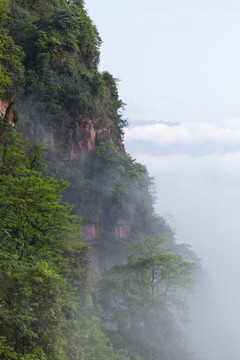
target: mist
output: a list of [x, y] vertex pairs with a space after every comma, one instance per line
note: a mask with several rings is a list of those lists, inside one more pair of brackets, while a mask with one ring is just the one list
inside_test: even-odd
[[[240, 358], [240, 348], [238, 336], [240, 332], [240, 289], [238, 278], [240, 272], [239, 249], [240, 177], [239, 126], [240, 122], [239, 97], [239, 21], [240, 7], [235, 1], [205, 2], [176, 1], [162, 2], [150, 1], [145, 9], [143, 2], [122, 3], [117, 12], [112, 10], [110, 1], [105, 1], [104, 9], [108, 9], [107, 18], [102, 6], [94, 0], [89, 0], [86, 4], [104, 39], [101, 63], [103, 69], [107, 68], [121, 80], [119, 86], [120, 96], [127, 104], [125, 115], [130, 125], [125, 134], [125, 149], [140, 162], [146, 165], [151, 176], [155, 177], [155, 188], [157, 196], [155, 207], [158, 214], [171, 220], [177, 242], [191, 244], [192, 248], [202, 260], [203, 273], [196, 285], [196, 291], [190, 300], [192, 322], [187, 331], [188, 343], [197, 356], [205, 360], [235, 360]], [[125, 20], [123, 28], [122, 23], [123, 15]]]
[[[202, 267], [203, 271], [197, 280], [195, 294], [190, 297], [190, 311], [192, 320], [187, 329], [187, 337], [189, 345], [196, 355], [205, 360], [215, 360], [240, 359], [240, 346], [238, 336], [240, 329], [240, 314], [239, 310], [240, 294], [240, 288], [238, 284], [238, 276], [240, 272], [239, 251], [240, 175], [239, 165], [240, 159], [240, 154], [231, 144], [226, 148], [217, 143], [195, 145], [191, 147], [187, 146], [179, 148], [180, 144], [165, 144], [163, 153], [161, 144], [153, 149], [152, 144], [146, 140], [141, 140], [141, 147], [136, 135], [135, 140], [130, 136], [135, 133], [134, 121], [126, 133], [126, 145], [137, 159], [148, 167], [150, 173], [155, 179], [155, 189], [157, 194], [156, 205], [156, 212], [171, 219], [171, 224], [174, 229], [177, 242], [190, 244], [195, 252], [202, 260]], [[149, 122], [145, 122], [146, 133], [149, 126]], [[167, 130], [171, 131], [170, 125]], [[204, 146], [204, 151], [200, 148]]]
[[240, 272], [239, 249], [240, 177], [239, 126], [240, 122], [239, 81], [239, 63], [240, 5], [235, 1], [171, 1], [129, 2], [123, 1], [117, 10], [110, 0], [104, 0], [104, 6], [95, 0], [87, 0], [87, 6], [104, 39], [100, 67], [107, 68], [120, 79], [119, 88], [120, 96], [127, 105], [125, 113], [130, 125], [125, 134], [126, 150], [140, 162], [146, 165], [151, 176], [155, 177], [157, 199], [155, 204], [157, 213], [171, 219], [177, 242], [191, 244], [193, 249], [201, 259], [205, 275], [197, 282], [195, 295], [191, 297], [191, 309], [192, 323], [188, 330], [188, 344], [198, 356], [205, 360], [235, 360], [240, 358], [240, 349], [238, 336], [240, 328], [240, 313], [239, 309], [240, 291], [238, 276]]

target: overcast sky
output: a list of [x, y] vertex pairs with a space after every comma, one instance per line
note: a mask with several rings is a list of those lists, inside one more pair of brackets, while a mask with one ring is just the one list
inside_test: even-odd
[[189, 243], [202, 259], [204, 267], [209, 273], [210, 282], [215, 290], [210, 301], [208, 293], [205, 299], [207, 307], [202, 308], [203, 298], [194, 305], [200, 317], [196, 319], [193, 331], [196, 335], [192, 341], [205, 360], [240, 360], [240, 354], [240, 284], [239, 280], [240, 268], [240, 122], [240, 2], [232, 0], [163, 0], [124, 0], [120, 1], [108, 0], [86, 0], [86, 7], [97, 27], [103, 40], [100, 69], [107, 70], [120, 79], [119, 86], [120, 97], [126, 104], [125, 114], [130, 126], [126, 129], [125, 142], [127, 151], [142, 163], [146, 164], [151, 175], [155, 177], [157, 194], [156, 210], [160, 215], [171, 214], [178, 242]]

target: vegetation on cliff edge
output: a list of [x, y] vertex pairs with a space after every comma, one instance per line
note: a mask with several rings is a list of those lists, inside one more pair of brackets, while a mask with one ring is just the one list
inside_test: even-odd
[[[152, 187], [152, 181], [145, 167], [137, 162], [120, 147], [124, 121], [119, 113], [122, 103], [118, 97], [116, 82], [110, 74], [98, 72], [100, 37], [85, 9], [82, 0], [11, 0], [9, 9], [7, 0], [0, 0], [0, 95], [10, 103], [15, 97], [21, 116], [20, 124], [29, 138], [43, 144], [46, 133], [51, 126], [56, 140], [54, 152], [48, 156], [48, 165], [43, 158], [44, 150], [38, 145], [34, 145], [16, 132], [3, 116], [0, 120], [0, 333], [0, 360], [181, 360], [192, 359], [184, 344], [178, 318], [185, 313], [186, 301], [181, 295], [192, 288], [191, 275], [195, 268], [193, 255], [183, 246], [175, 245], [173, 233], [166, 221], [154, 213]], [[113, 263], [124, 261], [109, 269], [98, 283], [93, 286], [88, 248], [80, 234], [82, 218], [85, 223], [99, 219], [102, 227], [100, 234], [98, 250], [102, 257], [115, 253]], [[75, 140], [81, 143], [88, 134], [77, 134], [74, 127], [76, 121], [87, 129], [92, 123], [98, 136], [91, 152], [84, 157], [71, 161], [65, 157]], [[113, 236], [112, 229], [118, 219], [128, 221], [131, 226], [127, 247], [124, 251], [120, 241]], [[68, 204], [67, 200], [75, 204], [75, 210]], [[164, 243], [158, 236], [166, 238]]]

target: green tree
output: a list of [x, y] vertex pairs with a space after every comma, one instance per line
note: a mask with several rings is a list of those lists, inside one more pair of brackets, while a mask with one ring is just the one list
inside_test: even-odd
[[[138, 356], [143, 360], [168, 359], [191, 359], [185, 348], [181, 336], [181, 332], [176, 321], [176, 315], [179, 310], [179, 304], [176, 300], [184, 290], [189, 290], [192, 286], [191, 274], [195, 268], [194, 264], [186, 261], [180, 256], [169, 253], [162, 245], [162, 240], [158, 239], [147, 238], [141, 242], [131, 241], [128, 247], [135, 252], [128, 259], [126, 264], [115, 266], [106, 273], [106, 277], [99, 283], [99, 291], [100, 301], [102, 305], [103, 317], [107, 327], [107, 332], [116, 348], [126, 348], [133, 360]], [[181, 311], [185, 310], [181, 307]]]
[[8, 15], [9, 11], [9, 0], [1, 0], [0, 5], [0, 95], [5, 97], [10, 98], [15, 95], [22, 86], [24, 77], [23, 72], [23, 67], [21, 61], [22, 57], [21, 50], [14, 42], [11, 36], [9, 36], [9, 31], [6, 27], [6, 24], [9, 19]]
[[61, 197], [60, 193], [66, 186], [66, 182], [53, 180], [32, 169], [33, 157], [24, 152], [24, 147], [28, 143], [13, 131], [9, 130], [2, 142], [1, 148], [3, 165], [1, 169], [0, 178], [0, 255], [1, 262], [0, 271], [1, 292], [0, 297], [1, 310], [0, 315], [0, 335], [7, 337], [7, 344], [13, 348], [16, 353], [23, 354], [33, 354], [37, 348], [60, 359], [64, 359], [61, 354], [67, 340], [63, 336], [65, 313], [67, 305], [67, 271], [70, 259], [63, 257], [63, 251], [77, 251], [80, 259], [84, 246], [80, 244], [78, 230], [80, 226], [80, 219], [70, 215], [71, 207], [61, 203]]
[[[65, 189], [66, 183], [61, 180], [57, 181], [43, 175], [42, 161], [40, 155], [43, 150], [36, 146], [29, 149], [29, 143], [12, 129], [8, 128], [1, 137], [0, 155], [2, 159], [2, 165], [0, 169], [0, 325], [0, 360], [114, 360], [121, 359], [120, 355], [115, 353], [108, 339], [102, 330], [102, 324], [91, 293], [91, 283], [89, 277], [89, 263], [88, 248], [81, 241], [81, 237], [79, 233], [81, 219], [77, 216], [69, 215], [72, 207], [62, 202], [61, 192]], [[124, 355], [123, 359], [130, 360]]]
[[162, 298], [166, 300], [171, 297], [168, 294], [177, 292], [178, 299], [180, 295], [177, 290], [180, 289], [182, 294], [182, 288], [190, 290], [194, 283], [192, 280], [191, 275], [196, 266], [194, 262], [185, 261], [181, 255], [174, 255], [162, 246], [163, 244], [163, 240], [156, 238], [151, 238], [149, 237], [140, 241], [134, 240], [129, 243], [129, 249], [134, 250], [134, 255], [130, 257], [129, 261], [134, 265], [135, 264], [147, 270], [149, 274], [149, 279], [151, 286], [151, 291], [152, 295]]

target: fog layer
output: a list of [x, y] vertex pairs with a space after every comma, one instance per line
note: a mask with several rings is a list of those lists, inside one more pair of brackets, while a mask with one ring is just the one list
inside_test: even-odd
[[[239, 309], [240, 297], [239, 275], [240, 271], [239, 252], [240, 174], [240, 153], [233, 141], [228, 143], [226, 137], [209, 141], [209, 132], [202, 131], [202, 125], [185, 126], [191, 136], [190, 128], [194, 129], [193, 134], [200, 140], [194, 144], [189, 142], [188, 137], [180, 136], [174, 139], [176, 128], [179, 132], [179, 126], [175, 125], [172, 132], [172, 125], [164, 125], [166, 130], [162, 140], [159, 132], [159, 142], [149, 142], [149, 134], [154, 128], [157, 132], [158, 124], [151, 124], [142, 122], [142, 131], [138, 133], [133, 121], [131, 126], [126, 132], [126, 141], [127, 147], [139, 161], [147, 165], [149, 171], [155, 178], [157, 195], [156, 206], [156, 211], [162, 215], [172, 215], [177, 241], [191, 244], [194, 250], [202, 260], [203, 267], [207, 272], [197, 284], [197, 290], [192, 299], [192, 314], [193, 322], [189, 329], [189, 341], [192, 347], [204, 359], [215, 360], [239, 359], [240, 353], [240, 346], [238, 336], [240, 329], [240, 313]], [[233, 127], [225, 125], [224, 130], [227, 134], [231, 134]], [[220, 132], [221, 121], [215, 129], [215, 132]]]

